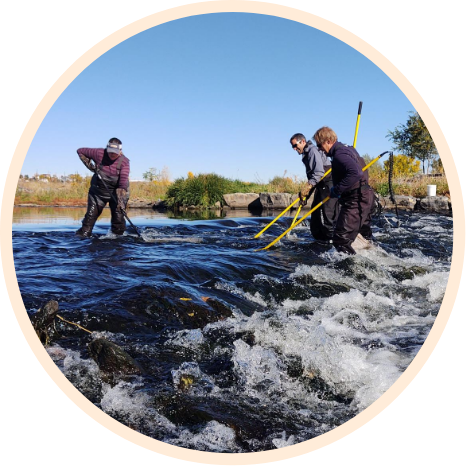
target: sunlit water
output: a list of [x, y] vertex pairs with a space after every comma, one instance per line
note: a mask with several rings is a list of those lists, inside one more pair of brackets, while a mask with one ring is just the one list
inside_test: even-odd
[[[249, 452], [279, 448], [313, 438], [346, 422], [379, 398], [399, 377], [415, 357], [436, 319], [448, 280], [452, 250], [452, 217], [432, 215], [404, 215], [401, 228], [390, 228], [383, 218], [375, 229], [376, 247], [351, 257], [313, 243], [305, 221], [270, 251], [254, 252], [282, 233], [292, 220], [284, 217], [258, 239], [252, 239], [273, 217], [245, 217], [197, 220], [176, 219], [150, 212], [131, 212], [134, 222], [142, 231], [143, 241], [131, 231], [119, 239], [108, 233], [108, 216], [98, 222], [93, 240], [74, 237], [83, 209], [15, 210], [13, 239], [16, 273], [26, 308], [31, 315], [47, 300], [58, 300], [62, 317], [95, 332], [91, 334], [57, 321], [58, 334], [47, 351], [67, 378], [88, 398], [110, 416], [148, 436], [182, 447], [217, 452]], [[98, 336], [116, 342], [141, 365], [142, 375], [108, 380], [88, 354], [87, 344]], [[220, 307], [207, 306], [211, 297]]]

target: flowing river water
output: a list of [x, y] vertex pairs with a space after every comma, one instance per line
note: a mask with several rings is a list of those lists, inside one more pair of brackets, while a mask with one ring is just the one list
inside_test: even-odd
[[[312, 242], [306, 220], [270, 250], [257, 252], [290, 226], [290, 217], [281, 219], [257, 240], [252, 238], [274, 217], [253, 217], [246, 212], [232, 212], [227, 218], [179, 219], [146, 211], [130, 211], [132, 221], [142, 229], [143, 241], [130, 230], [120, 239], [109, 233], [108, 213], [96, 224], [94, 239], [81, 239], [74, 236], [84, 209], [14, 209], [13, 244], [17, 278], [26, 309], [31, 317], [48, 300], [58, 300], [61, 316], [88, 329], [92, 335], [57, 319], [55, 335], [46, 350], [68, 380], [94, 404], [117, 420], [150, 437], [185, 448], [217, 452], [251, 452], [279, 448], [313, 438], [343, 424], [374, 402], [395, 382], [411, 362], [426, 339], [438, 313], [448, 281], [452, 253], [453, 225], [452, 217], [430, 214], [401, 214], [401, 226], [394, 229], [394, 217], [380, 218], [374, 229], [376, 246], [351, 257]], [[100, 337], [117, 344], [137, 362], [140, 373], [123, 376], [104, 374], [89, 353], [89, 344]]]

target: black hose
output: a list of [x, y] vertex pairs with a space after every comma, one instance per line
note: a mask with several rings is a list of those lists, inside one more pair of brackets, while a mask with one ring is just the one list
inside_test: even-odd
[[395, 209], [397, 220], [397, 226], [399, 227], [400, 224], [398, 210], [397, 205], [393, 191], [393, 187], [392, 183], [394, 164], [394, 157], [393, 152], [390, 152], [389, 159], [389, 179], [388, 179], [390, 198], [391, 202], [395, 205]]

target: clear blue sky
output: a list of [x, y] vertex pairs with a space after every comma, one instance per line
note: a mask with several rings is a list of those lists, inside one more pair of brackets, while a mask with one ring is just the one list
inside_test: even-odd
[[299, 156], [290, 148], [289, 139], [294, 132], [303, 132], [309, 139], [320, 126], [328, 125], [335, 130], [341, 142], [352, 144], [359, 100], [363, 105], [357, 148], [360, 153], [374, 156], [392, 147], [386, 133], [406, 121], [413, 106], [395, 84], [368, 59], [341, 41], [303, 24], [270, 16], [242, 13], [226, 13], [197, 16], [166, 23], [132, 37], [104, 54], [77, 77], [55, 103], [36, 134], [23, 166], [22, 174], [47, 173], [60, 175], [87, 172], [75, 153], [78, 147], [104, 147], [109, 138], [117, 137], [123, 141], [123, 151], [131, 159], [131, 179], [141, 179], [143, 172], [152, 167], [169, 167], [172, 179], [192, 173], [214, 173], [247, 181], [266, 181], [285, 172], [304, 178], [304, 169]]

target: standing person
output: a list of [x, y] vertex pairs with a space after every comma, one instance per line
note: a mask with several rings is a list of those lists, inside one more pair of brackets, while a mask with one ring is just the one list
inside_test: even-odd
[[338, 142], [336, 133], [330, 127], [322, 127], [315, 134], [313, 138], [316, 143], [332, 160], [332, 173], [333, 185], [330, 194], [331, 199], [339, 199], [340, 209], [333, 236], [333, 242], [338, 251], [350, 254], [355, 254], [352, 244], [359, 233], [367, 240], [372, 238], [371, 223], [371, 215], [374, 198], [374, 194], [368, 183], [368, 172], [361, 169], [366, 165], [364, 161], [353, 147]]
[[[308, 181], [307, 185], [301, 190], [300, 195], [301, 203], [304, 205], [311, 189], [316, 187], [312, 204], [312, 208], [328, 196], [333, 185], [332, 178], [328, 175], [319, 183], [325, 172], [331, 168], [331, 163], [324, 152], [316, 147], [311, 140], [307, 141], [304, 135], [300, 133], [296, 133], [291, 137], [290, 142], [292, 147], [298, 154], [302, 155], [302, 161], [305, 167]], [[339, 208], [337, 199], [329, 199], [322, 207], [311, 214], [310, 223], [311, 234], [318, 242], [331, 243], [333, 237], [334, 225], [338, 216]]]
[[75, 234], [84, 237], [91, 237], [94, 225], [108, 202], [111, 210], [111, 231], [117, 235], [122, 235], [126, 229], [126, 224], [123, 212], [126, 208], [129, 197], [129, 184], [130, 160], [122, 153], [122, 142], [116, 138], [111, 138], [105, 149], [98, 148], [94, 149], [88, 148], [81, 148], [77, 150], [78, 155], [81, 160], [90, 170], [95, 171], [88, 194], [88, 202], [87, 211], [82, 222], [82, 226]]

